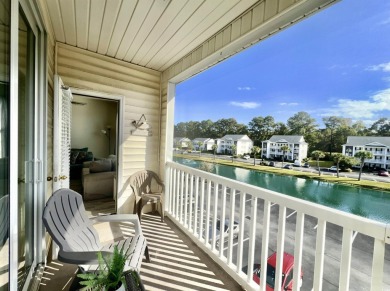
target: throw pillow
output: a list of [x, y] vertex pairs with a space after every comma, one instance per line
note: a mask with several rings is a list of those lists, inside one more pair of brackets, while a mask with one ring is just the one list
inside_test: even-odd
[[70, 156], [70, 164], [75, 164], [78, 156], [79, 154], [79, 152], [77, 151], [71, 151]]
[[91, 162], [90, 167], [89, 165], [90, 173], [107, 172], [111, 171], [111, 160], [107, 159], [104, 159], [100, 160]]
[[76, 162], [77, 164], [81, 164], [85, 161], [87, 156], [87, 152], [84, 151], [80, 151], [77, 157]]

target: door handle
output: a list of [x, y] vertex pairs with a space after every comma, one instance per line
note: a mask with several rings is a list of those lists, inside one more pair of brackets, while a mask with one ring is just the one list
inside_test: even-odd
[[66, 180], [67, 178], [68, 177], [64, 175], [60, 175], [59, 178], [59, 180]]
[[47, 176], [47, 181], [51, 181], [53, 178], [49, 176], [48, 178]]

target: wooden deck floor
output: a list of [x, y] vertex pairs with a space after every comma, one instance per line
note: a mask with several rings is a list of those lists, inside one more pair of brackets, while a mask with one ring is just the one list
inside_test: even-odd
[[[159, 216], [144, 214], [142, 221], [142, 230], [148, 242], [151, 258], [151, 263], [143, 262], [140, 275], [147, 290], [242, 290], [242, 288], [213, 261], [201, 250], [168, 218], [162, 223]], [[39, 291], [66, 290], [76, 290], [74, 278], [77, 271], [77, 266], [65, 264], [57, 261], [52, 261], [45, 269], [40, 285]], [[114, 224], [103, 223], [95, 226], [102, 241], [108, 241], [117, 239], [124, 236], [132, 235], [133, 231], [131, 224], [122, 223]], [[92, 215], [112, 213], [113, 204], [107, 203], [86, 203], [86, 210]]]

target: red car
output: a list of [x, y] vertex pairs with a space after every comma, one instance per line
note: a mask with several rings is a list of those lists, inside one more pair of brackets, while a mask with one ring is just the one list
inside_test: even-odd
[[[292, 290], [294, 282], [293, 281], [294, 256], [288, 253], [284, 252], [282, 272], [282, 290]], [[276, 252], [267, 258], [267, 266], [266, 291], [270, 291], [274, 290], [276, 271], [276, 262], [277, 254]], [[260, 264], [254, 264], [253, 279], [257, 284], [260, 284], [260, 275], [261, 271]], [[303, 277], [303, 273], [301, 269], [301, 273], [299, 283], [302, 287]]]
[[379, 176], [384, 176], [389, 177], [389, 174], [387, 170], [379, 170], [378, 173]]

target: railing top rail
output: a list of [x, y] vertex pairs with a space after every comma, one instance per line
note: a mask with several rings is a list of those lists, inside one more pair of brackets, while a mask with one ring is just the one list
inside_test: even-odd
[[199, 177], [203, 179], [211, 180], [215, 183], [221, 184], [228, 187], [251, 195], [254, 197], [266, 200], [297, 211], [326, 221], [358, 232], [384, 241], [386, 237], [386, 228], [389, 227], [385, 223], [358, 216], [325, 206], [286, 195], [270, 190], [231, 179], [173, 162], [167, 162], [165, 166], [180, 170]]

